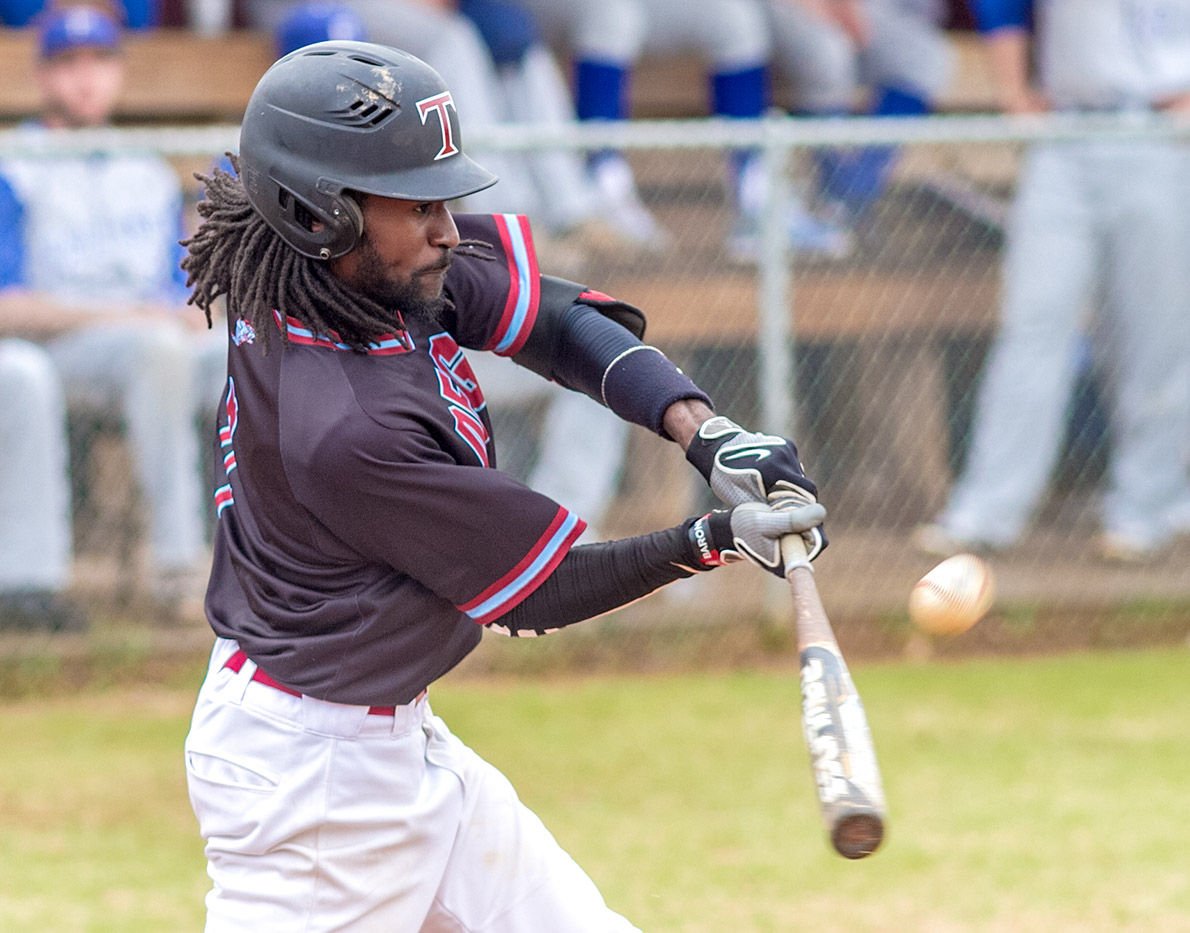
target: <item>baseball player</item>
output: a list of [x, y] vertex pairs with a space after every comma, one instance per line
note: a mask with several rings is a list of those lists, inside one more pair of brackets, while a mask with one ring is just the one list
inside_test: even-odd
[[[574, 283], [538, 274], [528, 221], [517, 215], [452, 215], [443, 203], [491, 185], [496, 178], [465, 155], [453, 96], [436, 71], [403, 51], [366, 43], [326, 41], [285, 56], [261, 78], [244, 115], [236, 176], [214, 172], [185, 264], [198, 306], [227, 297], [229, 377], [218, 423], [215, 504], [219, 519], [206, 609], [217, 639], [186, 743], [188, 781], [214, 884], [207, 898], [208, 930], [624, 930], [633, 928], [606, 906], [591, 881], [520, 802], [506, 779], [461, 743], [430, 710], [426, 688], [467, 656], [487, 629], [510, 635], [540, 635], [618, 607], [672, 581], [743, 555], [779, 574], [778, 538], [802, 532], [813, 555], [822, 549], [821, 510], [789, 440], [747, 432], [710, 410], [706, 396], [658, 351], [638, 341], [644, 320], [636, 309]], [[467, 353], [486, 349], [601, 401], [616, 413], [675, 440], [731, 507], [645, 536], [572, 548], [585, 523], [579, 516], [495, 469], [491, 422]]]
[[[918, 542], [929, 551], [1010, 546], [1022, 534], [1044, 491], [1060, 448], [1088, 306], [1095, 309], [1093, 332], [1101, 359], [1110, 361], [1113, 447], [1102, 511], [1101, 555], [1110, 559], [1137, 560], [1150, 556], [1179, 531], [1170, 510], [1186, 500], [1186, 431], [1190, 399], [1190, 210], [1190, 151], [1183, 140], [1130, 140], [1037, 143], [1026, 153], [1007, 236], [1002, 285], [1001, 324], [982, 379], [968, 461], [937, 524], [919, 529]], [[1190, 0], [1124, 0], [1091, 4], [1074, 0], [1041, 0], [1035, 3], [985, 0], [975, 6], [1006, 113], [1057, 111], [1147, 115], [1153, 111], [1190, 111]], [[1036, 64], [1036, 80], [1031, 80], [1030, 51]]]
[[[768, 67], [773, 46], [762, 0], [705, 0], [694, 9], [682, 0], [606, 0], [597, 4], [578, 0], [509, 0], [533, 12], [552, 41], [565, 43], [574, 51], [577, 115], [583, 120], [623, 120], [631, 116], [628, 87], [634, 65], [645, 51], [655, 54], [694, 50], [707, 58], [710, 108], [717, 117], [752, 119], [761, 118], [768, 104]], [[726, 246], [729, 257], [741, 262], [754, 262], [760, 251], [760, 221], [768, 196], [757, 151], [742, 149], [731, 153], [727, 166], [728, 190], [734, 215]], [[609, 209], [628, 221], [641, 245], [659, 246], [669, 238], [642, 203], [630, 166], [620, 151], [604, 150], [591, 154], [590, 169]], [[787, 226], [791, 248], [799, 253], [840, 258], [852, 249], [850, 234], [817, 217], [798, 201], [791, 205]]]
[[[182, 193], [175, 171], [163, 160], [150, 154], [18, 154], [0, 161], [0, 174], [13, 197], [0, 199], [0, 310], [12, 315], [13, 325], [41, 338], [52, 359], [61, 391], [71, 407], [116, 410], [124, 419], [134, 451], [134, 477], [147, 498], [154, 588], [162, 599], [182, 598], [206, 557], [203, 499], [196, 416], [211, 413], [221, 384], [226, 352], [223, 334], [187, 333], [182, 313], [184, 290], [176, 271], [183, 218]], [[42, 119], [19, 129], [32, 147], [44, 142], [48, 132], [106, 125], [124, 83], [121, 29], [108, 12], [80, 5], [51, 12], [40, 22], [37, 77], [43, 104]], [[69, 539], [68, 529], [46, 530], [45, 522], [62, 523], [68, 518], [57, 509], [30, 515], [31, 503], [22, 510], [27, 522], [22, 537]], [[47, 422], [12, 442], [35, 446], [60, 442], [60, 426]], [[0, 473], [0, 485], [19, 489], [25, 479], [19, 471]]]
[[[836, 116], [854, 113], [862, 89], [867, 91], [866, 113], [875, 116], [918, 116], [929, 112], [932, 102], [945, 88], [953, 68], [953, 53], [941, 27], [944, 11], [939, 0], [765, 0], [772, 28], [775, 70], [788, 76], [792, 84], [793, 106], [797, 112], [815, 116]], [[883, 191], [894, 160], [891, 147], [866, 147], [849, 152], [829, 149], [818, 154], [821, 195], [836, 215], [850, 225], [860, 221]]]

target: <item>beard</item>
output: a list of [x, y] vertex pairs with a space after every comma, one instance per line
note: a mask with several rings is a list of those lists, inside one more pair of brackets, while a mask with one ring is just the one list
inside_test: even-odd
[[394, 312], [395, 322], [416, 323], [432, 327], [439, 326], [449, 302], [440, 289], [429, 290], [427, 276], [440, 272], [450, 265], [450, 254], [445, 252], [440, 262], [413, 272], [406, 278], [396, 278], [390, 273], [366, 234], [358, 242], [359, 264], [352, 286], [364, 296]]

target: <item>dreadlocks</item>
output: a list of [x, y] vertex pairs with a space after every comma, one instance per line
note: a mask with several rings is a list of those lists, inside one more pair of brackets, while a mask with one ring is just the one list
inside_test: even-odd
[[[401, 327], [399, 315], [366, 295], [349, 287], [331, 273], [326, 263], [303, 256], [285, 244], [252, 207], [238, 176], [238, 161], [232, 156], [234, 175], [217, 168], [208, 176], [197, 176], [207, 192], [197, 207], [203, 221], [193, 237], [182, 242], [190, 254], [181, 261], [192, 291], [189, 302], [203, 309], [211, 325], [211, 306], [220, 295], [227, 295], [229, 317], [245, 319], [264, 340], [276, 328], [273, 318], [274, 310], [296, 317], [318, 334], [337, 333], [339, 341], [361, 352], [377, 339]], [[287, 330], [281, 329], [283, 341], [288, 339]]]

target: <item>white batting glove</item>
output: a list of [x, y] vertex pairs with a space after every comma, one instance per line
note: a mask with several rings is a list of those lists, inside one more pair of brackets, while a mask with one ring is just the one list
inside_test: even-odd
[[[822, 505], [785, 496], [777, 506], [761, 502], [746, 502], [727, 510], [714, 511], [694, 521], [690, 526], [689, 539], [699, 567], [706, 569], [746, 559], [779, 577], [784, 577], [784, 564], [780, 550], [780, 539], [790, 534], [801, 534], [807, 545], [807, 551], [811, 551], [811, 537], [825, 519], [826, 512]], [[814, 557], [823, 547], [817, 544]]]

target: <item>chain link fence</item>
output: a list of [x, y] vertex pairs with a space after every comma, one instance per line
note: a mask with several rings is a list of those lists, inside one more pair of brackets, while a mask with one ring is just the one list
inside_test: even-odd
[[[472, 153], [617, 147], [632, 163], [641, 196], [668, 236], [654, 247], [542, 237], [542, 267], [639, 305], [649, 317], [648, 341], [661, 347], [714, 397], [718, 410], [745, 425], [794, 435], [829, 510], [830, 548], [816, 568], [826, 604], [852, 652], [1030, 650], [1183, 639], [1190, 633], [1190, 532], [1142, 562], [1104, 562], [1094, 548], [1105, 476], [1113, 451], [1112, 360], [1088, 354], [1067, 411], [1058, 464], [1032, 524], [1017, 544], [990, 555], [999, 594], [991, 618], [960, 639], [933, 644], [912, 633], [905, 618], [905, 600], [914, 582], [939, 559], [914, 548], [914, 530], [938, 515], [968, 454], [974, 402], [997, 323], [1005, 226], [1024, 148], [1038, 141], [1142, 140], [1190, 137], [1190, 127], [1160, 119], [1079, 116], [1010, 121], [993, 117], [944, 117], [896, 120], [672, 121], [577, 127], [566, 133], [514, 126], [467, 139]], [[714, 630], [717, 655], [743, 631], [783, 639], [789, 616], [783, 585], [748, 567], [733, 567], [681, 583], [588, 629], [587, 651], [612, 627], [633, 650], [648, 646], [679, 654]], [[618, 537], [664, 527], [714, 505], [676, 447], [633, 427], [607, 512], [593, 518], [604, 535]], [[128, 581], [136, 579], [137, 498], [103, 502], [107, 483], [88, 481], [86, 472], [102, 468], [104, 432], [90, 431], [91, 447], [74, 454], [80, 576], [98, 597], [128, 601]], [[826, 152], [852, 155], [883, 146], [890, 155], [887, 185], [827, 254], [787, 249], [786, 231], [796, 206], [820, 210]], [[574, 445], [576, 437], [548, 433], [545, 402], [492, 407], [504, 467], [527, 478], [549, 445]], [[757, 149], [764, 159], [767, 206], [751, 258], [733, 258], [727, 246], [736, 217], [726, 169], [732, 152]], [[236, 144], [234, 127], [116, 132], [104, 144], [162, 151], [188, 172]], [[1170, 423], [1184, 467], [1190, 444], [1190, 423]], [[1088, 347], [1101, 337], [1088, 314]], [[0, 136], [0, 152], [18, 143]]]

